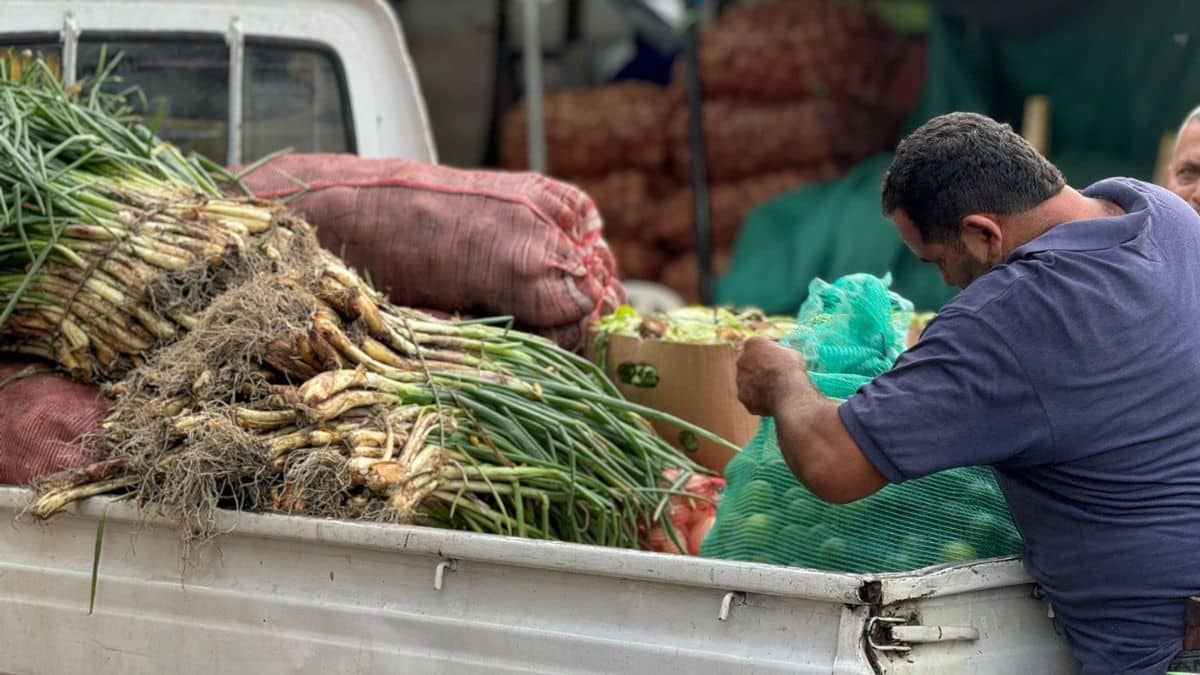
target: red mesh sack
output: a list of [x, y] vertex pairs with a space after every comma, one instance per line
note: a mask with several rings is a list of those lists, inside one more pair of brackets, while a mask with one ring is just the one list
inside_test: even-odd
[[[657, 85], [633, 81], [548, 94], [543, 100], [544, 123], [548, 174], [559, 176], [599, 176], [614, 170], [630, 168], [654, 170], [664, 166], [667, 152], [663, 130], [666, 100], [664, 89]], [[527, 113], [522, 103], [508, 110], [501, 123], [501, 163], [504, 168], [522, 170], [528, 169]]]
[[[715, 182], [728, 181], [788, 169], [800, 168], [830, 161], [837, 155], [838, 134], [844, 131], [836, 118], [836, 112], [827, 101], [752, 104], [733, 101], [712, 100], [702, 104], [709, 179]], [[691, 175], [691, 156], [688, 144], [688, 109], [681, 105], [670, 117], [667, 132], [671, 142], [673, 168], [677, 176], [685, 180]]]
[[656, 198], [650, 177], [643, 171], [626, 170], [613, 172], [599, 178], [581, 179], [571, 181], [590, 196], [595, 202], [602, 218], [604, 235], [610, 246], [614, 239], [637, 239], [654, 215]]
[[621, 278], [654, 281], [658, 279], [662, 272], [662, 268], [667, 259], [667, 253], [656, 246], [636, 240], [622, 239], [611, 239], [609, 243], [616, 257]]
[[[713, 182], [729, 181], [785, 170], [799, 170], [832, 162], [842, 166], [850, 166], [878, 152], [893, 148], [899, 136], [903, 115], [891, 108], [858, 104], [844, 98], [786, 103], [749, 103], [734, 101], [707, 101], [703, 106], [709, 177]], [[671, 140], [673, 168], [677, 176], [686, 181], [691, 171], [691, 157], [687, 139], [688, 130], [687, 109], [682, 106], [671, 115], [668, 131]]]
[[82, 467], [96, 460], [96, 449], [82, 445], [80, 438], [99, 427], [108, 413], [109, 403], [94, 385], [78, 383], [52, 371], [54, 367], [43, 361], [7, 356], [0, 359], [0, 484], [28, 485], [37, 477], [63, 470]]
[[896, 66], [893, 76], [889, 79], [882, 104], [896, 113], [898, 117], [906, 115], [916, 108], [922, 94], [927, 70], [928, 46], [923, 40], [912, 43], [905, 52], [903, 57]]
[[[785, 192], [816, 181], [831, 179], [840, 173], [836, 166], [824, 163], [805, 170], [792, 170], [762, 175], [731, 182], [718, 183], [711, 186], [709, 193], [711, 231], [714, 247], [730, 247], [734, 243], [746, 217], [754, 208]], [[695, 244], [694, 194], [690, 188], [683, 188], [673, 193], [658, 204], [650, 229], [652, 240], [664, 249], [680, 253], [694, 250]]]
[[893, 150], [900, 137], [904, 117], [891, 108], [858, 106], [844, 106], [839, 113], [839, 122], [842, 132], [835, 145], [838, 161], [845, 165], [850, 166], [879, 152]]
[[601, 221], [593, 200], [574, 186], [538, 174], [456, 169], [404, 159], [366, 159], [340, 154], [291, 154], [276, 159], [244, 178], [248, 187], [262, 198], [297, 197], [289, 206], [316, 227], [320, 243], [356, 268], [366, 270], [377, 287], [398, 304], [476, 315], [512, 315], [524, 327], [549, 336], [567, 349], [580, 348], [589, 322], [625, 301], [612, 254], [602, 237]]
[[[660, 282], [678, 293], [687, 303], [699, 303], [699, 267], [697, 255], [692, 251], [675, 258], [666, 264], [662, 272]], [[729, 249], [718, 248], [714, 250], [712, 260], [714, 276], [718, 277], [727, 272], [731, 262], [731, 254]]]
[[[864, 103], [881, 104], [893, 69], [903, 53], [904, 44], [873, 10], [849, 3], [824, 0], [787, 0], [731, 7], [702, 35], [699, 62], [705, 94], [707, 98], [775, 102], [830, 96], [847, 96]], [[682, 98], [682, 77], [673, 77], [670, 99]]]

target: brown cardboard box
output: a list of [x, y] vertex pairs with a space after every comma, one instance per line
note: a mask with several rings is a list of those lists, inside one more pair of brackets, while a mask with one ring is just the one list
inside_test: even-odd
[[[740, 352], [737, 346], [729, 344], [700, 345], [614, 335], [609, 338], [606, 373], [626, 398], [636, 403], [660, 410], [702, 427], [741, 447], [749, 442], [758, 429], [760, 418], [750, 414], [738, 400], [736, 386], [736, 362]], [[661, 436], [701, 465], [720, 473], [737, 452], [713, 442], [682, 433], [676, 425], [654, 421], [654, 427]], [[598, 354], [589, 352], [594, 361]]]

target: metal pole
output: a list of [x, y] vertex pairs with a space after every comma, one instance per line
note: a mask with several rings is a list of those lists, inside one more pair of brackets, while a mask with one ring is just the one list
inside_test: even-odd
[[61, 68], [64, 85], [71, 86], [76, 82], [77, 76], [78, 44], [81, 31], [75, 15], [71, 12], [67, 12], [64, 18], [62, 33], [63, 51]]
[[527, 120], [528, 154], [529, 167], [533, 172], [545, 173], [547, 165], [544, 123], [541, 35], [539, 11], [539, 0], [525, 0], [523, 7], [524, 11], [524, 43], [523, 54], [525, 81]]
[[229, 49], [228, 133], [227, 154], [225, 164], [229, 166], [236, 166], [242, 163], [243, 110], [243, 95], [245, 56], [244, 31], [240, 19], [235, 17], [230, 22], [226, 36]]
[[509, 42], [510, 32], [509, 15], [510, 5], [509, 0], [495, 0], [495, 10], [496, 34], [493, 52], [493, 77], [486, 147], [483, 154], [483, 166], [498, 166], [500, 162], [500, 120], [508, 105], [512, 102], [514, 85], [512, 75], [513, 56]]
[[686, 94], [689, 117], [689, 145], [691, 157], [691, 179], [694, 197], [696, 248], [699, 271], [699, 295], [702, 305], [712, 305], [714, 301], [712, 246], [706, 148], [703, 126], [702, 103], [702, 90], [698, 54], [699, 49], [698, 6], [703, 4], [703, 0], [687, 0], [689, 22], [684, 41], [684, 49], [686, 61]]

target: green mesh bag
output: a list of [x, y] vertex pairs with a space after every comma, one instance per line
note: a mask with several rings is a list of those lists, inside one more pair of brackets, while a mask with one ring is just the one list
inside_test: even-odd
[[[778, 446], [773, 419], [765, 417], [755, 437], [726, 468], [727, 489], [719, 506], [715, 526], [701, 547], [703, 556], [856, 573], [907, 571], [939, 563], [957, 562], [1018, 553], [1022, 543], [991, 470], [985, 467], [960, 468], [886, 487], [872, 496], [847, 505], [833, 505], [820, 500], [797, 481], [785, 463]], [[888, 289], [891, 279], [859, 274], [844, 277], [831, 284], [818, 279], [811, 282], [808, 298], [797, 317], [801, 328], [781, 342], [804, 353], [814, 385], [830, 398], [845, 400], [873, 378], [889, 369], [902, 350], [913, 306]]]

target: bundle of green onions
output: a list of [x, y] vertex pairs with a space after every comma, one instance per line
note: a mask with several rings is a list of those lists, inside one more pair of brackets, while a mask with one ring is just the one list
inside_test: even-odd
[[[199, 157], [186, 157], [128, 117], [97, 84], [66, 91], [43, 64], [35, 64], [18, 82], [0, 59], [0, 349], [50, 357], [77, 377], [106, 384], [116, 403], [99, 437], [104, 461], [42, 480], [34, 512], [46, 518], [78, 498], [120, 491], [182, 522], [189, 538], [212, 535], [215, 509], [223, 507], [414, 523], [614, 546], [637, 546], [639, 535], [659, 523], [671, 529], [665, 510], [698, 468], [654, 434], [644, 417], [667, 417], [624, 400], [595, 366], [541, 338], [510, 330], [500, 323], [442, 320], [390, 304], [357, 274], [317, 246], [310, 227], [274, 203], [223, 196], [217, 184], [237, 180]], [[721, 442], [703, 430], [674, 420], [697, 434]]]
[[197, 324], [198, 302], [182, 293], [182, 281], [226, 268], [226, 258], [246, 258], [252, 237], [265, 235], [277, 217], [274, 206], [223, 198], [199, 159], [186, 160], [175, 147], [160, 142], [142, 126], [131, 126], [124, 116], [104, 114], [118, 101], [93, 87], [85, 96], [65, 91], [42, 62], [35, 62], [23, 85], [9, 74], [9, 64], [21, 62], [11, 57], [0, 62], [0, 225], [0, 291], [5, 301], [0, 317], [6, 348], [54, 359], [78, 378], [113, 377], [136, 365], [147, 351]]

